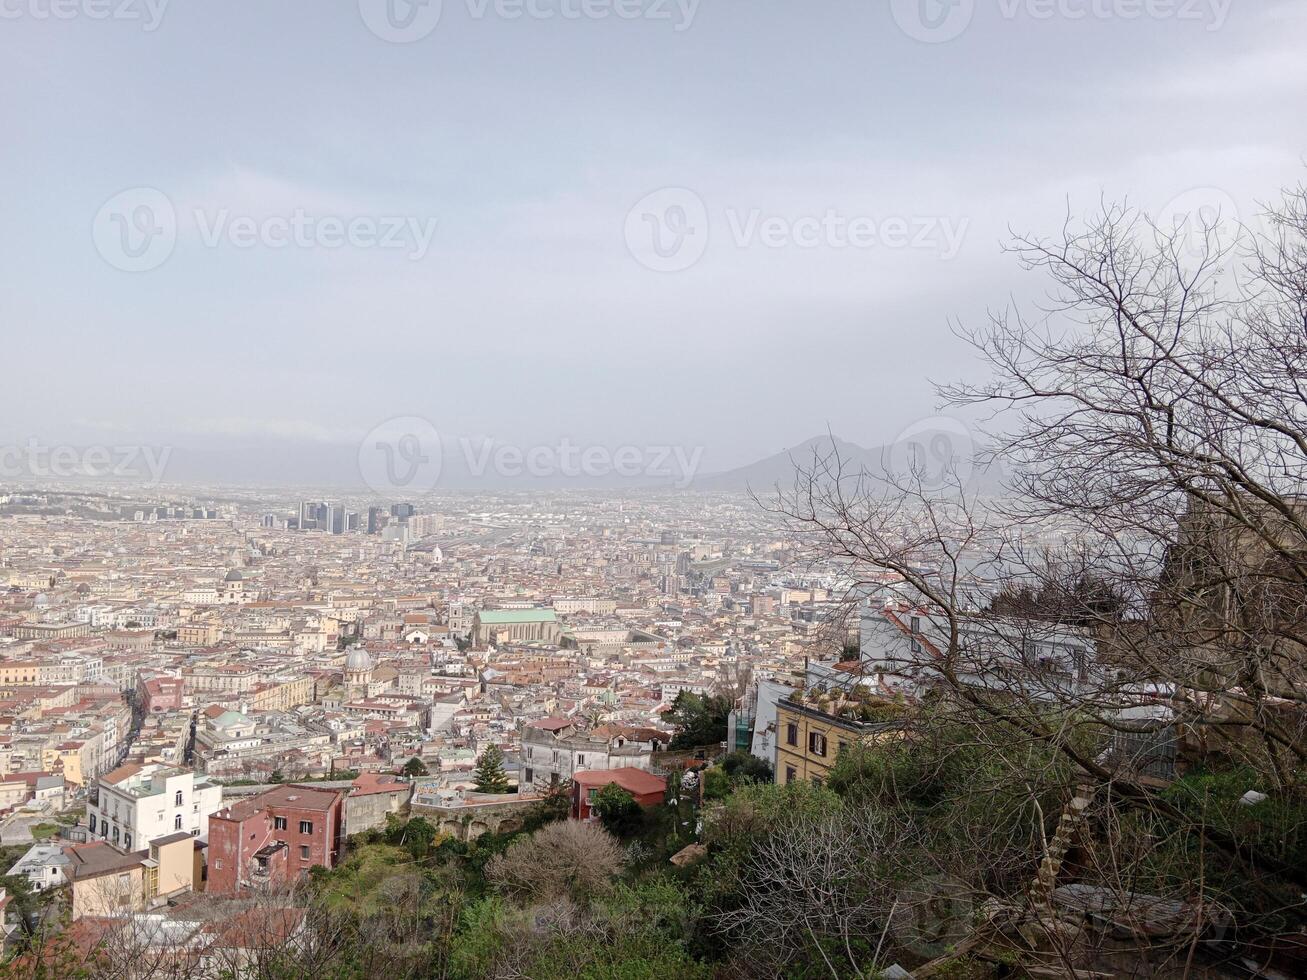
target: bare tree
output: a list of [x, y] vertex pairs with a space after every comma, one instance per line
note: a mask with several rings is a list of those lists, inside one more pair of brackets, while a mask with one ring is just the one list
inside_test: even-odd
[[[990, 500], [972, 492], [962, 464], [931, 480], [917, 468], [877, 475], [846, 467], [837, 450], [813, 460], [774, 508], [797, 538], [814, 552], [846, 562], [857, 598], [899, 628], [912, 654], [888, 665], [896, 680], [941, 694], [980, 740], [1023, 738], [1052, 752], [1067, 805], [1102, 790], [1099, 819], [1044, 813], [1045, 860], [1060, 868], [1065, 847], [1106, 848], [1097, 858], [1079, 858], [1078, 877], [1115, 892], [1120, 903], [1146, 882], [1168, 897], [1231, 909], [1240, 923], [1242, 952], [1299, 915], [1307, 865], [1296, 843], [1304, 831], [1304, 756], [1307, 746], [1307, 389], [1307, 189], [1298, 188], [1270, 213], [1267, 232], [1224, 237], [1216, 224], [1166, 229], [1127, 207], [1107, 206], [1083, 228], [1067, 224], [1057, 239], [1018, 238], [1011, 247], [1020, 263], [1050, 280], [1049, 300], [1033, 319], [1015, 311], [999, 314], [983, 329], [963, 334], [991, 370], [989, 381], [941, 388], [947, 405], [988, 412], [989, 462], [1000, 461], [1011, 476], [1008, 496]], [[1271, 796], [1264, 827], [1253, 809], [1242, 822], [1224, 805], [1155, 774], [1121, 746], [1142, 741], [1154, 747], [1170, 745], [1181, 765], [1241, 778]], [[996, 593], [1054, 597], [1055, 615], [1006, 607], [1007, 616], [988, 611]], [[1091, 657], [1071, 665], [1055, 653], [1074, 634], [1088, 641]], [[1062, 931], [1056, 944], [1067, 963], [1079, 941]], [[1024, 901], [1039, 916], [1041, 900], [996, 891], [995, 898]], [[1051, 839], [1070, 819], [1075, 830], [1070, 843]]]
[[742, 904], [717, 916], [717, 925], [731, 934], [759, 974], [781, 975], [790, 963], [813, 960], [824, 963], [833, 977], [874, 975], [879, 964], [875, 952], [880, 947], [895, 908], [887, 877], [869, 874], [886, 849], [890, 834], [865, 812], [861, 814], [834, 813], [816, 821], [789, 820], [765, 837], [750, 855], [741, 875]]
[[574, 821], [562, 821], [549, 824], [528, 837], [517, 840], [502, 854], [494, 856], [486, 867], [486, 876], [495, 888], [506, 893], [533, 899], [546, 899], [566, 896], [583, 897], [605, 891], [623, 866], [623, 853], [615, 838], [597, 824]]

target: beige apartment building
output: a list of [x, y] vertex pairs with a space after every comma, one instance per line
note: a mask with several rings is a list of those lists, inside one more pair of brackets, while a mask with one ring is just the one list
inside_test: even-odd
[[248, 702], [250, 710], [254, 712], [277, 711], [288, 712], [298, 706], [312, 703], [314, 699], [314, 682], [310, 676], [301, 676], [290, 679], [277, 681], [257, 686], [250, 691]]

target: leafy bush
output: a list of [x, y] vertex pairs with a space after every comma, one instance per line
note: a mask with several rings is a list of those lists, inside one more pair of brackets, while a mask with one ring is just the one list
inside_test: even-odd
[[609, 784], [601, 789], [596, 795], [591, 808], [607, 831], [619, 837], [627, 837], [638, 829], [642, 821], [643, 812], [641, 807], [630, 792], [615, 784]]
[[728, 716], [733, 706], [730, 700], [722, 696], [704, 696], [683, 690], [674, 701], [670, 718], [675, 730], [671, 748], [677, 749], [714, 745], [726, 741]]
[[733, 786], [749, 781], [769, 784], [774, 778], [773, 768], [769, 763], [745, 751], [735, 751], [722, 758], [720, 765], [731, 778]]

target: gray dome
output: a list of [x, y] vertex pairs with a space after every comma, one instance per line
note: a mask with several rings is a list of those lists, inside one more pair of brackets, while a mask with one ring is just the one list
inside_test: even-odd
[[224, 581], [227, 582], [242, 582], [244, 579], [243, 574], [238, 570], [233, 569], [226, 574]]
[[365, 649], [360, 646], [354, 646], [350, 651], [347, 657], [345, 668], [348, 671], [369, 671], [373, 669], [373, 662], [370, 656]]

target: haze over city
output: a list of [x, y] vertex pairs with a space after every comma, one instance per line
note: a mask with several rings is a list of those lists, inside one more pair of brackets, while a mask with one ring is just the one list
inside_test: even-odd
[[[7, 379], [5, 441], [49, 445], [139, 443], [221, 453], [261, 446], [289, 479], [299, 452], [309, 481], [317, 446], [351, 444], [393, 416], [421, 416], [444, 435], [509, 443], [702, 447], [705, 471], [741, 466], [829, 430], [862, 446], [881, 446], [937, 409], [929, 380], [951, 380], [975, 368], [950, 326], [979, 327], [990, 310], [1037, 299], [1041, 290], [999, 249], [1011, 230], [1043, 234], [1109, 200], [1126, 198], [1161, 217], [1216, 207], [1246, 221], [1297, 172], [1304, 137], [1301, 3], [1182, 3], [1155, 17], [1103, 4], [961, 4], [933, 34], [907, 4], [646, 3], [629, 16], [578, 16], [563, 0], [526, 6], [447, 2], [427, 34], [428, 8], [417, 6], [416, 39], [385, 40], [367, 4], [116, 3], [109, 18], [50, 15], [40, 0], [13, 0], [0, 33], [6, 151], [0, 159], [5, 237], [0, 247], [0, 317], [34, 369]], [[641, 252], [651, 230], [630, 212], [665, 187], [703, 201], [707, 247], [688, 267], [656, 272]], [[175, 245], [157, 268], [126, 273], [100, 251], [134, 224], [116, 225], [107, 205], [133, 220], [141, 188], [161, 193], [174, 211]], [[322, 221], [375, 221], [372, 238], [318, 241]], [[678, 199], [652, 200], [660, 222]], [[299, 213], [310, 225], [304, 237], [287, 230]]]
[[280, 0], [0, 0], [0, 980], [1088, 980], [1289, 980], [1307, 975], [1307, 10], [1301, 0]]

